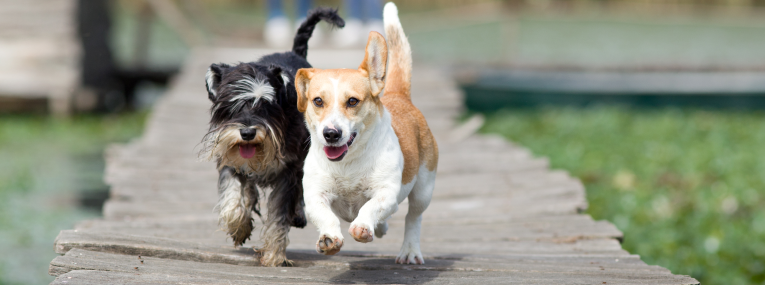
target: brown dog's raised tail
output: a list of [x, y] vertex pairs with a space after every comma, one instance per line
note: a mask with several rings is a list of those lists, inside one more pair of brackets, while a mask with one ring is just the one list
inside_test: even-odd
[[385, 93], [384, 96], [403, 96], [410, 101], [410, 88], [412, 65], [412, 58], [410, 45], [399, 20], [397, 7], [394, 5], [386, 5], [383, 12], [388, 51], [388, 69], [386, 75]]

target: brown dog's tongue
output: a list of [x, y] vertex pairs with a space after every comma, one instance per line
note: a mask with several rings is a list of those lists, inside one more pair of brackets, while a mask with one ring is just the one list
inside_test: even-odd
[[248, 159], [252, 157], [256, 154], [256, 149], [255, 145], [245, 144], [247, 145], [239, 145], [239, 148], [240, 156], [246, 159]]
[[325, 153], [329, 159], [335, 159], [341, 156], [344, 152], [348, 150], [348, 146], [347, 145], [343, 145], [339, 147], [337, 147], [325, 146], [324, 149]]

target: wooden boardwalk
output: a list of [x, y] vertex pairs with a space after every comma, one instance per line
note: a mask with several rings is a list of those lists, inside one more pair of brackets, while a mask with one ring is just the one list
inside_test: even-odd
[[[194, 51], [162, 101], [155, 106], [143, 137], [126, 145], [114, 146], [107, 151], [106, 181], [111, 185], [111, 196], [104, 208], [104, 219], [83, 221], [73, 230], [63, 230], [55, 241], [55, 251], [63, 255], [50, 262], [50, 274], [56, 276], [54, 284], [117, 284], [121, 283], [164, 284], [190, 283], [197, 284], [365, 283], [544, 284], [699, 284], [693, 277], [675, 275], [661, 267], [648, 265], [620, 247], [622, 233], [611, 224], [580, 213], [587, 207], [584, 189], [580, 181], [564, 172], [550, 170], [546, 159], [534, 158], [528, 150], [496, 137], [472, 135], [475, 126], [456, 127], [456, 118], [461, 112], [461, 95], [454, 82], [435, 69], [415, 65], [412, 88], [414, 104], [422, 110], [439, 143], [441, 157], [433, 200], [423, 219], [422, 249], [426, 265], [396, 265], [394, 260], [403, 238], [405, 205], [389, 220], [390, 228], [386, 237], [362, 245], [349, 238], [337, 256], [323, 256], [314, 251], [318, 233], [312, 225], [291, 231], [288, 257], [296, 262], [296, 267], [267, 268], [258, 266], [250, 246], [259, 244], [257, 235], [242, 248], [234, 248], [224, 232], [217, 230], [217, 216], [212, 210], [217, 200], [217, 173], [212, 162], [199, 162], [196, 154], [202, 137], [206, 131], [210, 105], [204, 86], [204, 74], [210, 63], [248, 61], [270, 52], [266, 50], [200, 49]], [[318, 68], [356, 68], [363, 57], [362, 51], [331, 51], [309, 50], [309, 61]]]
[[77, 22], [76, 18], [77, 0], [30, 0], [26, 1], [0, 0], [0, 63], [0, 111], [10, 112], [29, 111], [48, 111], [57, 115], [66, 115], [71, 111], [73, 90], [78, 86], [80, 75], [80, 44], [77, 38]]

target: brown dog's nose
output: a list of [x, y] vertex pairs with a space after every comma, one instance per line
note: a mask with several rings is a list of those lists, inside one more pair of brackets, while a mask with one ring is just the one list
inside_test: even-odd
[[327, 143], [335, 143], [339, 141], [339, 140], [342, 136], [342, 131], [337, 129], [325, 127], [323, 131], [323, 134], [325, 139]]
[[256, 129], [252, 128], [243, 128], [245, 129], [240, 129], [240, 135], [243, 140], [248, 141], [249, 141], [255, 138], [256, 133]]

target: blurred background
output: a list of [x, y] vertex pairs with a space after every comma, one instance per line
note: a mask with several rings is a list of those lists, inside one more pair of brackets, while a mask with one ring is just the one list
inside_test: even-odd
[[[765, 0], [411, 0], [398, 2], [404, 27], [413, 47], [415, 63], [440, 66], [455, 78], [465, 92], [465, 118], [479, 113], [486, 118], [482, 132], [500, 134], [550, 159], [554, 168], [564, 169], [579, 177], [586, 186], [590, 216], [613, 222], [626, 235], [622, 246], [648, 263], [666, 267], [674, 273], [691, 275], [705, 284], [763, 284], [765, 280], [765, 40]], [[266, 1], [244, 0], [0, 0], [0, 254], [0, 284], [44, 284], [54, 279], [47, 275], [48, 263], [56, 256], [51, 246], [58, 232], [85, 218], [98, 217], [109, 190], [103, 182], [103, 152], [109, 143], [125, 142], [140, 135], [148, 112], [193, 49], [214, 46], [258, 48], [274, 47], [275, 42], [266, 40], [270, 17]], [[359, 48], [362, 43], [343, 43], [324, 25], [310, 48]], [[299, 1], [282, 1], [288, 24], [299, 20]], [[345, 1], [314, 1], [313, 5], [338, 7], [348, 17]]]

